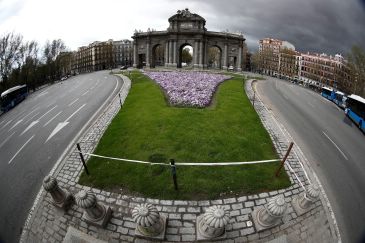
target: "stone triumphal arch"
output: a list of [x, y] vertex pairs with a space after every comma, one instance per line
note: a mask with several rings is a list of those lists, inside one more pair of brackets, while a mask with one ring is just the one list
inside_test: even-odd
[[194, 68], [203, 69], [207, 68], [213, 64], [209, 62], [208, 52], [211, 56], [209, 50], [214, 49], [219, 60], [214, 63], [214, 67], [219, 68], [226, 69], [232, 66], [238, 71], [242, 71], [243, 53], [243, 48], [245, 39], [242, 34], [236, 34], [225, 32], [218, 32], [208, 31], [205, 27], [206, 22], [204, 18], [185, 9], [181, 11], [169, 18], [169, 28], [165, 31], [148, 30], [147, 32], [136, 31], [132, 37], [134, 40], [134, 67], [143, 67], [152, 68], [158, 66], [173, 67], [178, 68], [182, 66], [182, 60], [181, 55], [184, 46], [191, 46], [193, 50], [193, 57], [192, 64]]

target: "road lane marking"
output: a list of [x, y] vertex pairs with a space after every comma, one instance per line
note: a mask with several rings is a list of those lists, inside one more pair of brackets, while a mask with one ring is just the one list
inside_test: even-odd
[[37, 119], [39, 120], [43, 118], [45, 116], [50, 112], [56, 108], [57, 106], [58, 105], [55, 106], [48, 111], [39, 118]]
[[10, 120], [0, 129], [2, 130], [4, 128], [14, 120]]
[[50, 122], [54, 120], [58, 115], [62, 113], [62, 111], [61, 111], [58, 113], [49, 120], [43, 127], [47, 126]]
[[87, 91], [82, 94], [81, 96], [82, 96], [86, 95], [89, 91], [88, 89]]
[[25, 133], [31, 128], [39, 122], [39, 120], [35, 120], [37, 121], [33, 121], [19, 136], [21, 136]]
[[0, 148], [15, 134], [15, 132], [14, 132], [9, 136], [1, 143]]
[[65, 121], [65, 122], [69, 122], [67, 121], [69, 120], [78, 112], [87, 104], [83, 104], [80, 108], [79, 106], [79, 109], [78, 109], [68, 117]]
[[18, 121], [8, 130], [10, 131], [14, 128], [20, 123], [24, 120], [22, 119]]
[[21, 151], [33, 138], [35, 135], [33, 135], [33, 136], [29, 138], [26, 142], [16, 153], [11, 159], [8, 163], [9, 165], [14, 159]]
[[31, 118], [24, 122], [26, 123], [32, 120], [35, 116], [39, 115], [40, 112], [37, 113], [31, 117]]
[[39, 108], [40, 107], [37, 107], [34, 109], [29, 113], [27, 113], [29, 114], [22, 118], [23, 119], [24, 119], [29, 116]]
[[348, 159], [347, 157], [343, 152], [331, 138], [323, 131], [322, 132], [332, 143], [342, 155], [347, 161]]
[[67, 125], [69, 124], [69, 120], [78, 112], [87, 104], [85, 104], [83, 105], [67, 118], [64, 122], [60, 122], [52, 132], [49, 136], [45, 142], [46, 143], [56, 134]]
[[79, 100], [79, 98], [76, 99], [67, 106], [72, 106], [73, 104]]

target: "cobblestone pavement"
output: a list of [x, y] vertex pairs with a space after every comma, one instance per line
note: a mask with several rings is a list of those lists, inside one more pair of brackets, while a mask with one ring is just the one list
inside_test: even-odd
[[[197, 201], [162, 200], [136, 197], [104, 191], [80, 185], [77, 182], [82, 170], [82, 164], [75, 148], [53, 172], [61, 187], [67, 189], [74, 194], [84, 189], [93, 191], [97, 196], [98, 200], [113, 209], [113, 216], [105, 229], [98, 228], [87, 224], [82, 221], [82, 209], [74, 205], [66, 213], [57, 209], [51, 203], [52, 198], [42, 188], [26, 221], [20, 242], [62, 242], [67, 230], [71, 226], [96, 238], [110, 242], [148, 242], [134, 237], [135, 224], [131, 215], [131, 211], [135, 206], [145, 202], [154, 204], [162, 215], [169, 217], [166, 233], [166, 242], [191, 242], [196, 240], [196, 230], [195, 225], [197, 216], [205, 212], [206, 208], [213, 205], [221, 205], [230, 212], [231, 219], [226, 229], [227, 237], [222, 242], [265, 242], [286, 236], [287, 242], [340, 242], [339, 236], [336, 224], [328, 202], [324, 196], [323, 189], [321, 198], [311, 206], [310, 211], [298, 217], [290, 203], [292, 199], [300, 194], [303, 190], [293, 173], [285, 166], [286, 170], [290, 177], [292, 184], [289, 188], [281, 190], [234, 198], [229, 198], [213, 200]], [[258, 233], [254, 226], [250, 213], [257, 207], [265, 204], [270, 198], [279, 194], [284, 196], [288, 207], [280, 225], [268, 230]], [[119, 100], [117, 96], [112, 103], [89, 129], [80, 140], [81, 147], [84, 152], [92, 152], [96, 146], [106, 128], [120, 108]], [[279, 154], [282, 158], [287, 150], [290, 139], [281, 126], [264, 106], [256, 95], [254, 106], [270, 135]], [[317, 182], [317, 178], [308, 166], [303, 155], [296, 147], [287, 160], [304, 185], [308, 185], [307, 173], [311, 181]], [[131, 85], [127, 78], [123, 77], [124, 83], [121, 93], [123, 103], [128, 93]], [[248, 97], [253, 100], [252, 80], [246, 82], [245, 87]], [[299, 161], [303, 162], [303, 167]]]

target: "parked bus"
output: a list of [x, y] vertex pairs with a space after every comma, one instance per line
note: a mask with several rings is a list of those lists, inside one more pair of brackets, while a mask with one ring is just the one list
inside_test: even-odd
[[346, 106], [345, 112], [347, 116], [351, 118], [356, 125], [364, 132], [365, 132], [365, 99], [359, 96], [353, 94], [347, 97]]
[[344, 109], [346, 108], [346, 101], [347, 97], [343, 92], [337, 91], [335, 92], [335, 96], [333, 100], [334, 103], [341, 108]]
[[26, 85], [22, 85], [20, 86], [16, 86], [11, 88], [7, 90], [2, 93], [1, 94], [0, 105], [1, 103], [1, 111], [6, 112], [17, 105], [19, 103], [25, 99], [28, 94], [27, 87]]
[[333, 101], [333, 100], [335, 97], [335, 91], [334, 93], [333, 89], [325, 87], [322, 87], [321, 95], [326, 98], [332, 101]]

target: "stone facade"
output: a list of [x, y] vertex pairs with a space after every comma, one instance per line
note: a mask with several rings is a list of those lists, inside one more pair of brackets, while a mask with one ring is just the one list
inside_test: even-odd
[[206, 20], [198, 15], [192, 13], [187, 9], [181, 11], [169, 18], [169, 28], [165, 31], [155, 31], [150, 29], [146, 32], [140, 32], [136, 31], [132, 37], [134, 40], [134, 53], [133, 57], [134, 61], [134, 67], [143, 67], [152, 68], [156, 66], [157, 55], [156, 50], [158, 48], [163, 51], [163, 66], [168, 67], [182, 68], [181, 54], [184, 47], [188, 45], [193, 48], [193, 67], [201, 69], [208, 67], [208, 49], [212, 47], [217, 47], [220, 51], [220, 62], [224, 70], [231, 66], [238, 71], [242, 71], [243, 59], [243, 51], [245, 39], [242, 34], [236, 34], [225, 32], [216, 32], [208, 31], [205, 27]]

